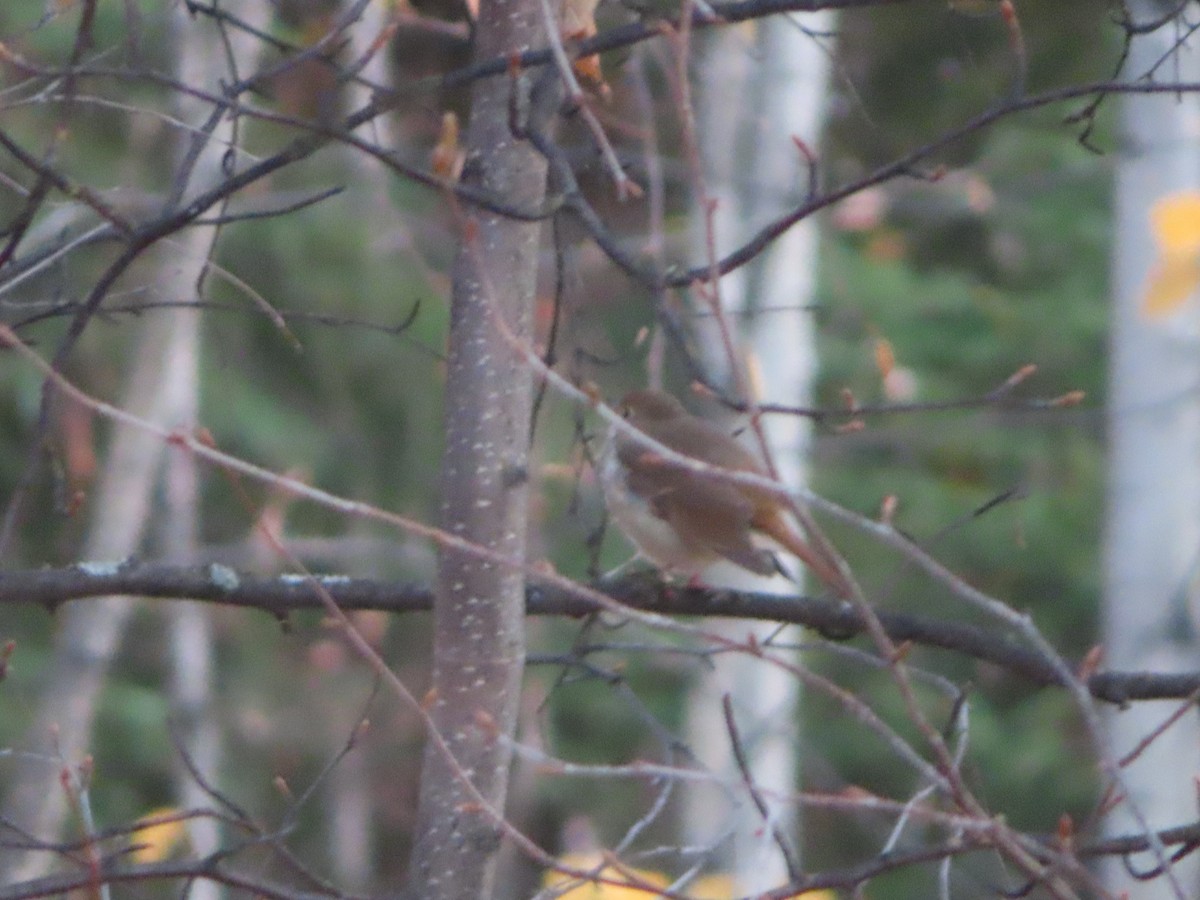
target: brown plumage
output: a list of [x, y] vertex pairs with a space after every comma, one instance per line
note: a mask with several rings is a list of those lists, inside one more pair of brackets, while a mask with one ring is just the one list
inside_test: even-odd
[[[755, 541], [756, 536], [766, 536], [805, 563], [823, 581], [842, 593], [842, 580], [831, 565], [813, 551], [791, 523], [779, 499], [768, 490], [721, 480], [711, 475], [676, 466], [629, 436], [613, 433], [602, 461], [601, 476], [611, 516], [643, 556], [664, 569], [694, 576], [721, 557], [760, 575], [772, 575], [778, 570], [772, 554]], [[620, 408], [632, 426], [676, 452], [723, 469], [766, 476], [766, 470], [746, 447], [712, 423], [692, 415], [671, 395], [656, 390], [636, 390], [624, 396]]]

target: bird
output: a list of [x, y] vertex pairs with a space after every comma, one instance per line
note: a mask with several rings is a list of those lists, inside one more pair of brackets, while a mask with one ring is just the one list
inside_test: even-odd
[[[773, 542], [801, 560], [824, 582], [845, 596], [844, 581], [833, 565], [813, 550], [791, 522], [781, 500], [767, 488], [736, 483], [673, 463], [630, 435], [613, 427], [597, 465], [609, 515], [642, 556], [664, 571], [696, 579], [710, 565], [724, 558], [753, 573], [768, 576], [781, 571], [768, 543]], [[658, 389], [637, 389], [625, 395], [617, 408], [632, 426], [677, 453], [723, 470], [769, 477], [767, 471], [750, 450], [713, 423], [692, 414], [673, 396]]]

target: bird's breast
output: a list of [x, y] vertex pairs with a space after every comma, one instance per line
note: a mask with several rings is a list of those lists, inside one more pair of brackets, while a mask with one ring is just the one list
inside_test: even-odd
[[670, 523], [656, 514], [650, 503], [630, 489], [627, 479], [627, 471], [620, 461], [616, 448], [616, 435], [610, 435], [599, 458], [599, 475], [610, 517], [643, 557], [661, 568], [681, 574], [697, 574], [720, 557], [708, 548], [691, 546], [683, 543]]

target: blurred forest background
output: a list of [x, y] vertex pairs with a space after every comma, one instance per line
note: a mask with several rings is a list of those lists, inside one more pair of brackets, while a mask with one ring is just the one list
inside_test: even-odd
[[[972, 584], [1030, 614], [1067, 659], [1080, 659], [1098, 639], [1114, 102], [1101, 103], [1085, 146], [1081, 125], [1063, 125], [1079, 101], [1007, 118], [936, 153], [937, 177], [891, 180], [822, 212], [816, 304], [821, 373], [812, 472], [817, 491], [868, 516], [892, 493], [900, 498], [896, 521]], [[365, 166], [353, 151], [333, 145], [240, 197], [234, 209], [277, 207], [335, 186], [338, 194], [285, 215], [231, 222], [222, 229], [202, 308], [167, 313], [143, 262], [124, 275], [70, 358], [66, 375], [94, 396], [119, 401], [143, 327], [156, 317], [194, 315], [202, 325], [200, 421], [223, 450], [346, 496], [427, 521], [435, 517], [449, 269], [458, 235], [454, 209], [434, 190]], [[397, 877], [413, 817], [422, 733], [414, 716], [381, 701], [375, 679], [311, 613], [278, 620], [253, 611], [215, 607], [217, 715], [227, 741], [220, 788], [264, 820], [295, 825], [288, 844], [324, 872], [367, 854], [371, 888]], [[1020, 6], [1026, 65], [1015, 62], [1010, 35], [993, 3], [945, 0], [842, 12], [836, 34], [820, 37], [833, 62], [826, 138], [819, 152], [823, 180], [841, 184], [934, 140], [1010, 94], [1112, 78], [1122, 46], [1101, 2], [1074, 0]], [[1018, 828], [1051, 833], [1064, 813], [1082, 822], [1094, 811], [1095, 774], [1068, 751], [1080, 726], [1065, 691], [1038, 690], [988, 665], [918, 647], [912, 660], [973, 689], [969, 776]], [[567, 759], [615, 764], [649, 756], [661, 736], [646, 720], [678, 725], [686, 686], [703, 667], [695, 657], [633, 650], [609, 661], [624, 676], [625, 694], [602, 678], [566, 677], [554, 660], [583, 637], [574, 621], [532, 620], [523, 737]], [[253, 531], [266, 518], [312, 570], [429, 583], [435, 562], [431, 546], [202, 467], [201, 560], [268, 574], [288, 567]], [[163, 605], [142, 603], [105, 687], [94, 736], [91, 802], [98, 822], [120, 823], [176, 803]], [[538, 325], [543, 341], [556, 326], [558, 368], [570, 379], [595, 381], [610, 400], [647, 379], [638, 332], [655, 324], [648, 297], [567, 226], [546, 245]], [[170, 172], [174, 123], [155, 113], [167, 88], [148, 81], [118, 95], [94, 81], [82, 88], [56, 152], [56, 165], [124, 210], [154, 206]], [[580, 579], [622, 563], [631, 551], [613, 531], [597, 537], [604, 511], [583, 451], [595, 423], [551, 392], [536, 418], [533, 555]], [[24, 517], [3, 556], [6, 569], [76, 561], [112, 425], [63, 403]], [[58, 62], [70, 55], [76, 19], [70, 4], [9, 0], [0, 6], [0, 131], [35, 147], [61, 116], [47, 89], [11, 61]], [[609, 843], [621, 833], [624, 804], [645, 802], [636, 783], [536, 778], [533, 765], [520, 765], [513, 788], [512, 820], [552, 851], [569, 818], [586, 813]], [[834, 792], [854, 783], [895, 796], [910, 774], [879, 765], [878, 752], [828, 699], [806, 699], [803, 757], [806, 788]], [[53, 348], [109, 251], [84, 245], [0, 295], [0, 318], [37, 349]], [[0, 696], [0, 746], [17, 749], [33, 718], [56, 620], [52, 610], [6, 607], [0, 636], [17, 644]], [[887, 608], [963, 618], [971, 613], [853, 532], [830, 527], [872, 598]], [[93, 53], [106, 64], [171, 69], [161, 3], [97, 3]], [[467, 61], [466, 32], [457, 2], [429, 0], [416, 6], [446, 29], [401, 25], [387, 56], [397, 83], [449, 70]], [[643, 66], [641, 49], [604, 55], [609, 135], [636, 179], [644, 150], [630, 110], [670, 101], [652, 51], [646, 80], [627, 76], [626, 67]], [[8, 354], [0, 357], [0, 498], [23, 480], [43, 378]], [[355, 620], [418, 696], [428, 678], [428, 620], [361, 613]], [[411, 93], [390, 118], [405, 157], [426, 166], [450, 109], [464, 112], [462, 91]], [[344, 101], [315, 65], [260, 86], [254, 102], [291, 116], [319, 118]], [[322, 35], [334, 7], [327, 3], [279, 0], [261, 47], [266, 66]], [[860, 403], [964, 400], [987, 394], [1028, 363], [1038, 367], [1013, 399], [971, 408], [865, 416], [862, 430], [843, 428], [846, 390]], [[835, 813], [806, 812], [805, 864], [820, 868], [849, 862], [871, 826]], [[687, 182], [674, 135], [662, 134], [667, 259], [687, 255]], [[855, 685], [881, 715], [902, 720], [895, 696], [835, 652], [817, 647], [806, 662]], [[634, 204], [617, 205], [603, 170], [585, 167], [585, 188], [631, 246], [646, 242]], [[251, 154], [271, 152], [293, 133], [286, 122], [249, 121], [239, 139]], [[868, 897], [930, 896], [924, 876], [909, 871], [880, 879]], [[66, 203], [34, 225], [37, 240], [77, 226]], [[512, 860], [506, 896], [530, 895], [539, 873]], [[1050, 397], [1086, 391], [1078, 407], [1033, 409], [1019, 397]], [[899, 376], [883, 386], [875, 352], [881, 338], [892, 347]], [[373, 724], [356, 751], [328, 770], [363, 716]], [[350, 852], [345, 821], [358, 815], [366, 849]], [[6, 222], [21, 201], [0, 190]], [[158, 555], [153, 532], [138, 555]], [[6, 157], [0, 179], [18, 171]]]

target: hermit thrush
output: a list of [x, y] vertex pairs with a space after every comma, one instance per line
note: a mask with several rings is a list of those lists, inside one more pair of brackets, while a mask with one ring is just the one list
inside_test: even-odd
[[[600, 458], [600, 477], [611, 517], [643, 556], [664, 570], [694, 577], [722, 557], [760, 576], [779, 572], [775, 559], [765, 545], [773, 541], [808, 565], [820, 579], [842, 593], [843, 580], [832, 565], [814, 551], [791, 523], [781, 501], [767, 489], [730, 482], [716, 474], [697, 471], [674, 464], [634, 438], [614, 429]], [[631, 425], [668, 448], [719, 469], [766, 476], [766, 470], [746, 447], [714, 424], [690, 414], [673, 396], [657, 390], [635, 390], [624, 396], [619, 408]]]

